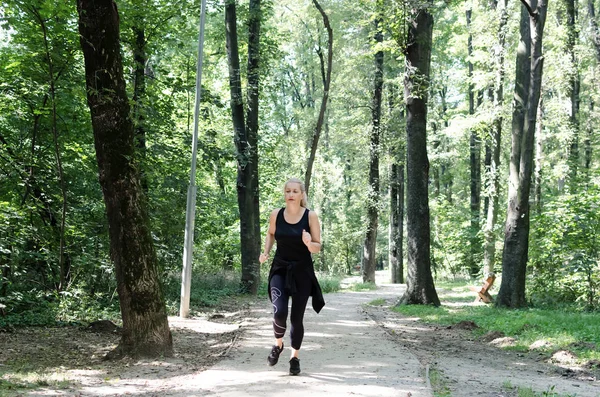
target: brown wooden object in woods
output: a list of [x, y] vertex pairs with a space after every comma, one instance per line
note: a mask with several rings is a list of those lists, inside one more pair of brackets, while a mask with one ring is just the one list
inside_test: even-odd
[[495, 275], [490, 274], [486, 279], [481, 287], [470, 286], [469, 289], [472, 291], [477, 293], [479, 295], [475, 298], [475, 302], [483, 301], [485, 303], [492, 303], [493, 299], [489, 292], [494, 283], [495, 279]]

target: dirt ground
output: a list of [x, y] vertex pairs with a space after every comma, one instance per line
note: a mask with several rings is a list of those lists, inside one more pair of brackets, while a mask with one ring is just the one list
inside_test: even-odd
[[[28, 328], [0, 331], [0, 396], [117, 396], [122, 395], [169, 396], [275, 396], [286, 390], [286, 396], [307, 394], [301, 390], [311, 390], [311, 395], [344, 396], [432, 396], [431, 383], [437, 388], [437, 396], [515, 396], [515, 386], [531, 388], [538, 392], [551, 391], [565, 396], [600, 397], [600, 379], [598, 370], [575, 367], [567, 351], [552, 358], [536, 352], [522, 353], [501, 349], [500, 345], [511, 341], [493, 335], [474, 340], [468, 323], [448, 328], [429, 326], [391, 311], [390, 307], [402, 293], [404, 286], [382, 284], [377, 291], [347, 292], [326, 295], [327, 306], [321, 314], [307, 313], [305, 324], [307, 342], [303, 359], [303, 373], [298, 377], [288, 377], [284, 363], [277, 368], [265, 366], [265, 360], [272, 342], [269, 320], [271, 307], [264, 301], [231, 302], [193, 319], [169, 318], [173, 333], [175, 353], [173, 357], [156, 360], [137, 360], [103, 361], [102, 357], [118, 344], [119, 334], [112, 332], [103, 332], [77, 327], [47, 328]], [[8, 385], [28, 385], [28, 388], [7, 389]], [[376, 306], [368, 305], [375, 299], [386, 303]], [[33, 370], [36, 377], [24, 377]]]
[[364, 312], [400, 344], [417, 356], [422, 367], [434, 377], [433, 372], [439, 379], [438, 394], [465, 397], [470, 396], [509, 397], [517, 395], [516, 387], [529, 388], [539, 393], [556, 393], [562, 396], [583, 396], [596, 397], [600, 396], [600, 372], [597, 367], [585, 368], [575, 364], [575, 358], [571, 353], [564, 351], [550, 356], [538, 351], [533, 347], [526, 353], [503, 349], [511, 345], [512, 339], [499, 334], [492, 333], [478, 339], [474, 338], [472, 331], [476, 325], [471, 322], [464, 322], [448, 327], [428, 325], [390, 310], [390, 306], [395, 303], [396, 299], [389, 299], [382, 305], [375, 306], [367, 305], [363, 306]]
[[[168, 317], [173, 336], [174, 356], [157, 360], [135, 360], [130, 358], [114, 361], [103, 360], [107, 353], [118, 345], [120, 335], [108, 327], [33, 327], [0, 329], [0, 387], [0, 396], [53, 395], [66, 395], [84, 396], [92, 395], [81, 392], [82, 388], [96, 388], [104, 390], [111, 395], [129, 394], [133, 390], [147, 387], [157, 396], [162, 395], [160, 386], [154, 388], [153, 383], [160, 385], [165, 378], [201, 372], [218, 362], [230, 352], [248, 325], [247, 321], [252, 319], [252, 306], [260, 303], [250, 301], [245, 302], [235, 301], [227, 302], [196, 317], [187, 319]], [[11, 383], [15, 391], [6, 390]], [[37, 374], [32, 376], [22, 375], [31, 372]]]

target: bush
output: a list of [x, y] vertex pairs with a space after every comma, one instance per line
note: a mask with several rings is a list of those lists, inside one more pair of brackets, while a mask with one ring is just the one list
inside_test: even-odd
[[543, 213], [534, 216], [531, 223], [530, 270], [529, 294], [534, 304], [555, 304], [559, 302], [576, 303], [581, 307], [590, 310], [598, 309], [600, 305], [598, 290], [600, 283], [600, 192], [599, 186], [591, 186], [585, 193], [559, 196], [545, 205]]

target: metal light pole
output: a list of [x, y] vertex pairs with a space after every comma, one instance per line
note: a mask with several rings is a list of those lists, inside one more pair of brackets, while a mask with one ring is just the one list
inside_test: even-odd
[[203, 60], [204, 31], [206, 8], [206, 0], [202, 0], [201, 6], [200, 29], [198, 43], [197, 68], [195, 96], [194, 121], [194, 126], [192, 142], [192, 156], [190, 176], [190, 183], [187, 194], [185, 237], [183, 257], [183, 264], [181, 288], [180, 311], [180, 317], [184, 318], [189, 315], [190, 292], [191, 286], [192, 264], [194, 233], [195, 213], [196, 197], [197, 189], [195, 183], [199, 117], [199, 110], [201, 94], [201, 80]]

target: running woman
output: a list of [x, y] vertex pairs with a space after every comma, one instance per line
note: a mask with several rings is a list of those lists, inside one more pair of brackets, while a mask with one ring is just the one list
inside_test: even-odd
[[307, 196], [303, 182], [295, 177], [287, 181], [284, 186], [285, 207], [273, 210], [270, 215], [269, 226], [266, 235], [264, 251], [259, 258], [261, 264], [268, 260], [271, 249], [276, 240], [277, 247], [271, 266], [269, 276], [269, 296], [273, 306], [273, 328], [276, 341], [268, 357], [268, 363], [271, 367], [276, 364], [284, 348], [283, 339], [287, 328], [288, 302], [291, 296], [290, 327], [291, 356], [290, 363], [290, 375], [298, 375], [300, 371], [299, 353], [304, 335], [303, 319], [309, 296], [312, 296], [312, 307], [318, 314], [325, 304], [320, 286], [315, 275], [311, 254], [320, 252], [321, 246], [320, 226], [317, 214], [307, 208]]

